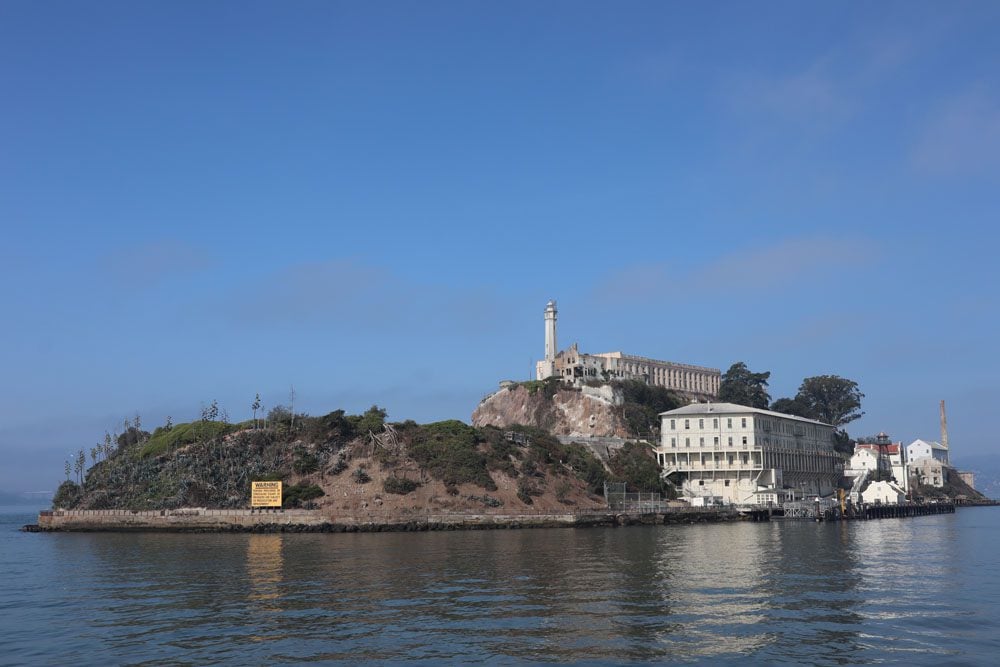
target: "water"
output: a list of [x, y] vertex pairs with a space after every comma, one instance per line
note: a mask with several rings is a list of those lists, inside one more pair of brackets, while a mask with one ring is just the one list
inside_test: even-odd
[[519, 662], [658, 663], [669, 661], [718, 664], [996, 664], [1000, 638], [1000, 510], [979, 507], [945, 515], [896, 520], [820, 524], [805, 522], [655, 527], [423, 533], [310, 535], [26, 534], [15, 530], [34, 518], [22, 510], [0, 513], [0, 664], [281, 664], [299, 662]]

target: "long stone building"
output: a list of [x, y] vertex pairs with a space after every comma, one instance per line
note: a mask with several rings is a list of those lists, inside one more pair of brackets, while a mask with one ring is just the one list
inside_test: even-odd
[[670, 389], [696, 400], [710, 400], [718, 396], [721, 373], [719, 369], [659, 360], [624, 353], [619, 351], [592, 354], [580, 352], [577, 343], [559, 352], [557, 345], [557, 309], [555, 301], [549, 301], [545, 309], [545, 358], [536, 364], [536, 378], [541, 380], [556, 376], [568, 383], [575, 384], [591, 379], [639, 379], [651, 385]]
[[816, 421], [790, 415], [728, 403], [697, 403], [661, 414], [661, 440], [655, 452], [664, 473], [681, 486], [684, 496], [737, 505], [766, 505], [807, 497], [832, 495], [843, 470], [843, 457], [834, 450], [835, 427]]

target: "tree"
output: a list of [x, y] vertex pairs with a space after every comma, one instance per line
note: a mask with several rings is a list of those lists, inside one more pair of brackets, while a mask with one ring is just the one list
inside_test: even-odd
[[65, 468], [66, 482], [70, 481], [71, 469], [71, 465], [68, 459], [65, 462]]
[[74, 465], [74, 470], [76, 473], [81, 487], [83, 483], [83, 472], [85, 468], [85, 457], [84, 450], [80, 449], [76, 457]]
[[261, 408], [261, 401], [260, 397], [259, 392], [255, 395], [255, 399], [251, 407], [253, 413], [254, 425], [257, 429], [257, 419], [256, 414]]
[[376, 405], [372, 405], [366, 412], [356, 418], [354, 429], [358, 435], [364, 436], [370, 433], [381, 433], [384, 427], [385, 420], [387, 416], [387, 411]]
[[219, 415], [219, 409], [217, 400], [213, 399], [212, 403], [207, 407], [203, 407], [202, 410], [201, 418], [203, 422], [212, 422], [216, 421]]
[[779, 398], [770, 405], [770, 410], [776, 412], [805, 418], [814, 419], [807, 408], [794, 398]]
[[630, 434], [642, 437], [654, 437], [659, 431], [660, 421], [659, 414], [666, 411], [681, 407], [682, 401], [672, 392], [664, 387], [652, 386], [638, 380], [625, 380], [614, 382], [615, 386], [621, 389], [623, 397], [622, 413]]
[[861, 417], [865, 413], [860, 410], [863, 394], [859, 391], [857, 382], [834, 375], [822, 375], [804, 379], [794, 400], [806, 410], [811, 418], [838, 427], [842, 426]]
[[290, 385], [289, 400], [289, 411], [291, 415], [290, 430], [294, 430], [294, 419], [295, 415], [294, 410], [294, 404], [296, 396], [296, 393], [293, 385]]
[[721, 378], [719, 393], [719, 401], [763, 409], [767, 409], [770, 399], [767, 389], [770, 372], [756, 373], [752, 372], [744, 362], [737, 362], [732, 365]]
[[855, 441], [851, 439], [847, 432], [842, 429], [838, 429], [834, 434], [834, 450], [849, 456], [854, 453], [855, 447]]

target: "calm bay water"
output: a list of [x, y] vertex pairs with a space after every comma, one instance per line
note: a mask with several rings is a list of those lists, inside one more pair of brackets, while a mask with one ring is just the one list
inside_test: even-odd
[[977, 508], [946, 515], [897, 520], [820, 524], [805, 522], [599, 529], [572, 529], [396, 534], [281, 535], [27, 534], [16, 531], [34, 515], [10, 509], [0, 514], [0, 664], [288, 663], [304, 661], [449, 662], [687, 662], [721, 664], [857, 664], [879, 662], [914, 664], [996, 664], [1000, 657], [1000, 509]]

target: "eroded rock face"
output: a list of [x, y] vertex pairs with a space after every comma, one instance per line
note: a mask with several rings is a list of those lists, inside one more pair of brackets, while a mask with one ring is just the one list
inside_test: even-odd
[[622, 414], [622, 397], [620, 393], [608, 386], [596, 388], [585, 387], [581, 390], [559, 389], [551, 398], [541, 390], [530, 392], [526, 387], [518, 385], [501, 389], [483, 400], [472, 414], [472, 425], [479, 427], [490, 425], [502, 428], [517, 424], [532, 426], [544, 429], [556, 435], [610, 437], [626, 438], [628, 434]]

